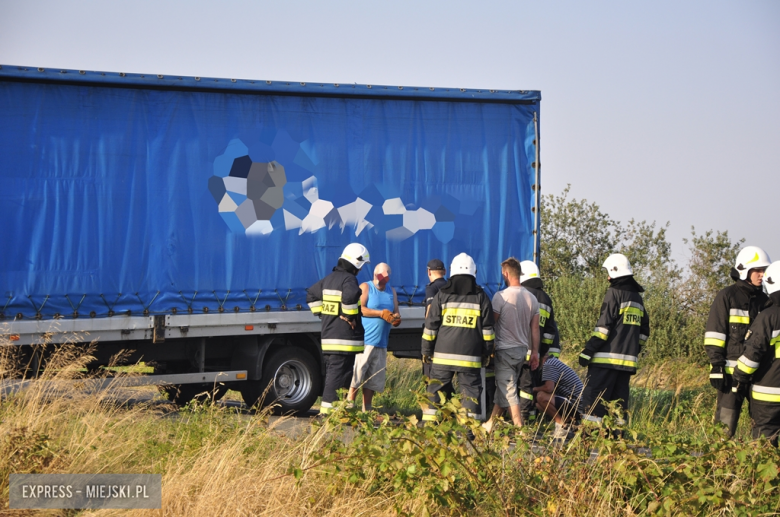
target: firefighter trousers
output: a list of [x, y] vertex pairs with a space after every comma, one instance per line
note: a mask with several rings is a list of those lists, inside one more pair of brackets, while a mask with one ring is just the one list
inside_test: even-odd
[[765, 437], [776, 447], [778, 447], [778, 433], [780, 433], [780, 404], [776, 403], [769, 403], [753, 400], [750, 403], [750, 412], [752, 423], [752, 438], [757, 439], [761, 436]]
[[724, 391], [717, 391], [717, 402], [715, 414], [715, 423], [722, 423], [726, 425], [728, 429], [728, 436], [732, 437], [736, 431], [743, 403], [746, 398], [745, 396], [731, 391], [732, 383], [732, 375], [724, 374]]
[[322, 399], [322, 407], [327, 408], [332, 407], [332, 403], [338, 400], [337, 390], [343, 388], [349, 388], [353, 373], [355, 358], [354, 352], [347, 354], [323, 354], [326, 369]]
[[453, 378], [457, 373], [462, 406], [466, 408], [472, 418], [478, 418], [480, 414], [480, 408], [479, 403], [483, 387], [482, 382], [480, 369], [470, 369], [467, 371], [457, 371], [442, 365], [433, 364], [431, 368], [431, 378], [427, 389], [428, 397], [431, 402], [436, 404], [440, 403], [438, 392], [443, 392], [445, 396], [449, 393], [454, 393], [453, 384]]
[[[618, 401], [617, 406], [623, 411], [628, 409], [630, 372], [608, 368], [603, 368], [591, 365], [588, 369], [580, 407], [585, 411], [582, 417], [584, 421], [600, 422], [607, 413], [605, 402], [611, 402]], [[619, 420], [615, 423], [621, 426], [624, 422]]]

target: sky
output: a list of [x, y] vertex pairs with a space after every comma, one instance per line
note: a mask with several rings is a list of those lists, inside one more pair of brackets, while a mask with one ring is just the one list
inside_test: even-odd
[[682, 238], [708, 230], [727, 231], [732, 240], [763, 247], [773, 259], [780, 260], [780, 232], [776, 208], [780, 202], [780, 1], [666, 1], [643, 2], [571, 1], [532, 2], [519, 0], [484, 2], [399, 0], [392, 2], [341, 1], [190, 1], [0, 0], [0, 64], [53, 68], [269, 80], [541, 91], [541, 166], [543, 194], [558, 194], [571, 183], [571, 197], [595, 202], [614, 219], [670, 222], [669, 236], [675, 260], [683, 266], [690, 257]]

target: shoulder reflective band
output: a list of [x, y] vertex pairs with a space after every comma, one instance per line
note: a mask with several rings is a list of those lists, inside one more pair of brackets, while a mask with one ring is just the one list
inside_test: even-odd
[[555, 336], [552, 334], [543, 333], [542, 336], [541, 342], [545, 344], [552, 344]]
[[741, 371], [747, 374], [753, 374], [759, 368], [759, 363], [748, 359], [744, 354], [739, 358], [737, 368]]
[[733, 360], [728, 360], [727, 358], [726, 362], [726, 366], [724, 368], [725, 373], [731, 375], [732, 375], [734, 370], [737, 366], [737, 361]]
[[434, 355], [432, 359], [432, 364], [437, 364], [451, 366], [456, 366], [472, 368], [482, 368], [482, 358], [478, 356], [471, 356], [465, 355], [434, 352]]
[[596, 327], [592, 335], [603, 340], [607, 340], [609, 333], [609, 329], [602, 327]]
[[641, 334], [640, 333], [639, 340], [639, 344], [643, 347], [646, 343], [648, 339], [648, 336]]
[[434, 421], [438, 418], [436, 418], [436, 414], [437, 410], [435, 409], [427, 409], [423, 410], [422, 420], [425, 421]]
[[734, 309], [730, 309], [729, 314], [730, 314], [729, 319], [729, 323], [746, 324], [750, 324], [749, 312], [744, 310]]
[[637, 357], [628, 355], [608, 353], [595, 353], [591, 362], [593, 364], [606, 364], [636, 368]]
[[433, 341], [436, 339], [437, 333], [435, 330], [432, 330], [427, 328], [424, 328], [422, 338], [425, 340], [429, 341]]
[[315, 301], [317, 302], [312, 302], [308, 304], [310, 309], [313, 314], [318, 314], [322, 312], [322, 301]]
[[490, 329], [483, 329], [482, 332], [483, 336], [483, 340], [487, 341], [491, 341], [495, 340], [495, 334], [492, 328], [488, 328]]
[[725, 347], [726, 338], [726, 334], [722, 333], [714, 332], [705, 332], [705, 336], [704, 343], [705, 346], [710, 346]]
[[362, 352], [364, 349], [364, 345], [363, 341], [356, 341], [337, 339], [321, 339], [322, 347], [322, 352]]
[[780, 387], [770, 387], [755, 385], [753, 385], [752, 390], [752, 396], [753, 400], [756, 400], [768, 402], [776, 402], [780, 403]]

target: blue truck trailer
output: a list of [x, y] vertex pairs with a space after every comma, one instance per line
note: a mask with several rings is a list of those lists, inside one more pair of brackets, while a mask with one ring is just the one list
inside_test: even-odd
[[[398, 293], [403, 324], [392, 332], [389, 350], [401, 357], [419, 357], [427, 260], [437, 257], [446, 263], [463, 251], [477, 261], [477, 281], [491, 293], [500, 288], [500, 262], [508, 256], [536, 260], [539, 244], [539, 92], [244, 80], [50, 69], [1, 65], [0, 74], [0, 216], [4, 249], [0, 257], [0, 327], [6, 346], [22, 347], [34, 375], [44, 363], [45, 344], [96, 340], [94, 367], [104, 366], [119, 351], [155, 367], [145, 383], [165, 385], [176, 402], [186, 402], [205, 389], [237, 388], [249, 405], [257, 403], [270, 383], [268, 397], [285, 413], [309, 409], [322, 390], [322, 359], [319, 342], [320, 323], [305, 304], [306, 288], [331, 271], [346, 244], [359, 241], [369, 249], [373, 263], [388, 262], [393, 271], [391, 283]], [[366, 267], [357, 280], [370, 282], [372, 267]]]

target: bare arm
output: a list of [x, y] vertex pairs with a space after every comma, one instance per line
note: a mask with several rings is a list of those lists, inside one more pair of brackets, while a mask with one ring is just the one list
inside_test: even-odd
[[549, 394], [553, 394], [554, 390], [554, 384], [552, 380], [547, 380], [549, 381], [545, 381], [542, 385], [533, 388], [533, 393], [544, 392]]
[[539, 351], [540, 333], [539, 322], [540, 316], [537, 314], [532, 317], [530, 325], [531, 329], [532, 353], [531, 351], [530, 365], [532, 370], [536, 370], [539, 365]]
[[371, 309], [367, 307], [369, 291], [368, 283], [364, 283], [360, 285], [360, 287], [362, 292], [360, 300], [361, 306], [361, 313], [363, 317], [381, 317], [381, 311]]

